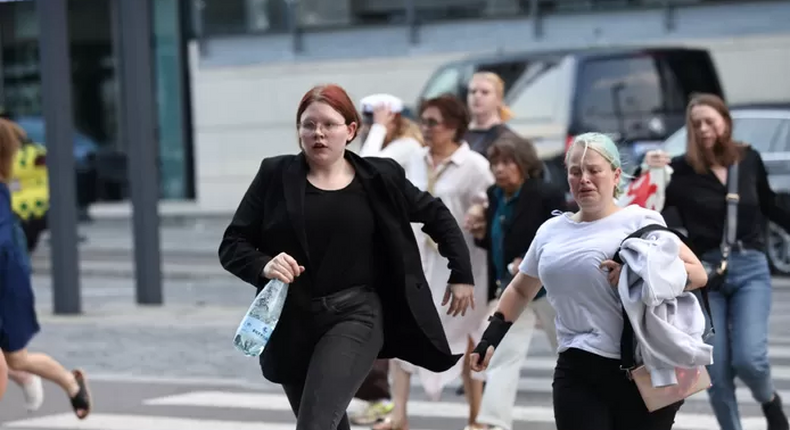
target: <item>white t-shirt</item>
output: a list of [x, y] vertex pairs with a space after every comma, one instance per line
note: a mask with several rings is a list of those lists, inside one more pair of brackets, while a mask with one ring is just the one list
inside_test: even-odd
[[604, 260], [611, 259], [626, 236], [646, 225], [653, 224], [667, 225], [660, 213], [635, 205], [631, 205], [605, 218], [590, 222], [576, 222], [571, 219], [572, 213], [567, 212], [546, 221], [539, 229], [519, 268], [522, 273], [540, 279], [546, 290], [548, 299], [556, 312], [555, 321], [559, 353], [570, 348], [578, 348], [604, 357], [620, 359], [620, 341], [623, 325], [621, 304], [615, 288], [608, 282], [607, 272], [599, 266]]

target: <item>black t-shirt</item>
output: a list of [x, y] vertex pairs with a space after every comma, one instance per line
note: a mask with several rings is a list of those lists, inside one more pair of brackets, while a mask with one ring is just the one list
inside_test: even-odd
[[314, 289], [313, 297], [321, 297], [345, 289], [362, 285], [373, 285], [375, 274], [374, 241], [376, 228], [374, 214], [364, 188], [356, 176], [349, 185], [343, 189], [330, 191], [318, 189], [307, 181], [305, 200], [305, 225], [310, 265], [308, 269]]

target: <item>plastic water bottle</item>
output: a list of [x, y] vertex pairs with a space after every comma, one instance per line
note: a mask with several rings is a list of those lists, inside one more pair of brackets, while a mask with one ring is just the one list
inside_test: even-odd
[[271, 280], [255, 298], [237, 330], [234, 339], [234, 346], [247, 356], [254, 357], [259, 356], [263, 351], [280, 317], [288, 293], [288, 285], [278, 280]]

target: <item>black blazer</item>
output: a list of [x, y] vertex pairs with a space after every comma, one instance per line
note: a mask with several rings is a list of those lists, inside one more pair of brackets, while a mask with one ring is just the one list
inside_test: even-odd
[[[367, 193], [375, 216], [382, 260], [379, 283], [376, 287], [382, 302], [385, 340], [379, 358], [399, 358], [432, 371], [440, 372], [451, 368], [462, 355], [452, 355], [421, 264], [421, 258], [410, 222], [424, 223], [423, 230], [437, 242], [440, 253], [448, 259], [451, 272], [449, 283], [474, 284], [469, 252], [460, 228], [450, 212], [441, 201], [418, 189], [407, 180], [403, 168], [392, 159], [373, 157], [362, 158], [347, 150], [345, 158], [351, 162]], [[269, 260], [281, 252], [289, 254], [299, 262], [309, 261], [303, 214], [306, 179], [308, 169], [304, 153], [264, 159], [223, 236], [219, 249], [219, 260], [226, 270], [261, 290], [268, 280], [261, 276], [262, 270]], [[281, 317], [260, 359], [264, 376], [274, 383], [286, 383], [301, 378], [313, 346], [300, 341], [309, 321], [309, 314], [303, 311], [310, 300], [309, 276], [301, 276], [291, 285]]]
[[[525, 181], [520, 192], [513, 211], [511, 224], [505, 226], [503, 242], [503, 256], [506, 262], [510, 262], [517, 258], [523, 258], [532, 242], [539, 227], [552, 216], [554, 210], [567, 210], [564, 193], [558, 188], [539, 179]], [[490, 187], [487, 191], [489, 205], [486, 211], [486, 232], [484, 238], [480, 240], [475, 240], [476, 245], [490, 251], [491, 245], [490, 227], [493, 222], [498, 222], [494, 218], [497, 206], [499, 202], [495, 191], [496, 185]], [[491, 252], [488, 252], [488, 290], [489, 300], [494, 300], [497, 289], [496, 280], [496, 270]]]

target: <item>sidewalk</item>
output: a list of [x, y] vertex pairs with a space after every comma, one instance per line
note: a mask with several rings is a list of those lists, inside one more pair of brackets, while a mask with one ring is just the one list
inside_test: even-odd
[[[218, 257], [218, 249], [227, 221], [223, 219], [184, 219], [178, 222], [169, 222], [160, 226], [160, 248], [162, 256], [162, 270], [164, 279], [196, 279], [207, 277], [226, 279], [232, 278], [220, 265]], [[128, 220], [117, 219], [110, 221], [98, 221], [79, 226], [79, 233], [85, 239], [78, 247], [81, 273], [85, 276], [134, 277], [134, 248], [131, 224]], [[45, 275], [51, 273], [51, 252], [48, 232], [44, 232], [38, 247], [31, 257], [34, 273]]]
[[34, 276], [37, 309], [41, 330], [30, 345], [30, 351], [47, 351], [69, 368], [80, 366], [90, 373], [104, 374], [198, 378], [228, 378], [238, 380], [262, 380], [256, 359], [246, 357], [234, 348], [232, 341], [233, 335], [255, 294], [254, 288], [240, 281], [220, 282], [216, 280], [184, 281], [167, 280], [164, 284], [164, 306], [144, 306], [135, 304], [133, 279], [82, 277], [81, 282], [83, 314], [73, 316], [53, 315], [51, 283], [49, 276]]

